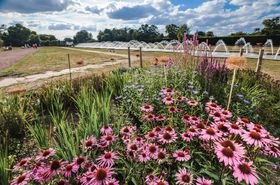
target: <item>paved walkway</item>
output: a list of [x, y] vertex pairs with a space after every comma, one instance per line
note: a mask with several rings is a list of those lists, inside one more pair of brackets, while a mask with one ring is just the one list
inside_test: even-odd
[[0, 52], [0, 70], [8, 67], [15, 63], [20, 59], [27, 55], [31, 54], [37, 51], [37, 49], [29, 48], [27, 49], [18, 49], [10, 51]]
[[[17, 84], [24, 83], [28, 83], [36, 81], [42, 79], [46, 79], [59, 76], [65, 75], [70, 73], [69, 69], [63, 69], [65, 70], [57, 71], [47, 71], [46, 73], [40, 74], [31, 75], [23, 77], [13, 78], [5, 78], [1, 80], [0, 81], [0, 88], [6, 87]], [[117, 60], [108, 62], [106, 62], [99, 64], [94, 64], [86, 65], [81, 67], [71, 68], [71, 73], [79, 73], [84, 72], [88, 69], [98, 69], [103, 68], [107, 66], [110, 66], [128, 62], [126, 58], [121, 60]], [[64, 48], [64, 49], [77, 50], [83, 52], [89, 52], [98, 53], [115, 56], [127, 57], [127, 55], [123, 54], [119, 54], [107, 52], [95, 51], [83, 49], [68, 48]], [[131, 57], [132, 62], [138, 59], [137, 58], [137, 57]]]

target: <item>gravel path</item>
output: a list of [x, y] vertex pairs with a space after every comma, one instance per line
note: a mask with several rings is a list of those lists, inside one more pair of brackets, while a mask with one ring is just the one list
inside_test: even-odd
[[19, 49], [10, 51], [0, 52], [0, 70], [8, 67], [15, 63], [20, 59], [27, 55], [31, 54], [37, 51], [37, 49], [29, 48], [27, 49]]
[[[70, 73], [69, 69], [63, 69], [65, 70], [57, 71], [48, 71], [42, 74], [29, 75], [29, 76], [14, 78], [5, 78], [1, 80], [0, 81], [0, 88], [6, 87], [17, 84], [28, 83], [36, 81], [42, 79], [46, 79], [59, 76], [65, 75]], [[109, 61], [99, 64], [92, 64], [80, 67], [72, 68], [71, 69], [71, 73], [79, 73], [84, 72], [88, 69], [98, 69], [103, 68], [107, 66], [115, 65], [123, 63], [127, 63], [127, 59], [120, 59], [122, 60]], [[80, 49], [68, 48], [64, 48], [66, 49], [77, 50], [83, 52], [88, 52], [99, 53], [109, 55], [119, 56], [123, 57], [127, 57], [127, 55], [107, 52], [95, 51]], [[131, 59], [132, 62], [138, 59], [137, 58], [132, 56]]]

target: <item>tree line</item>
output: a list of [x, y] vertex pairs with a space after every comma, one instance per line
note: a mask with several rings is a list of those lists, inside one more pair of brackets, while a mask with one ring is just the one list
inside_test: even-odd
[[[190, 33], [191, 27], [186, 24], [180, 25], [170, 24], [165, 26], [165, 34], [159, 32], [158, 26], [154, 25], [143, 24], [139, 28], [133, 29], [134, 28], [106, 29], [99, 32], [97, 36], [97, 41], [126, 41], [135, 40], [149, 42], [158, 42], [164, 40], [177, 40], [182, 41], [184, 33], [191, 37]], [[63, 40], [58, 40], [54, 35], [44, 34], [37, 34], [36, 32], [29, 29], [20, 24], [16, 24], [7, 28], [5, 25], [0, 26], [0, 46], [4, 45], [21, 46], [28, 44], [37, 44], [46, 46], [61, 45], [65, 45], [65, 42], [74, 42], [75, 44], [88, 42], [92, 42], [96, 41], [92, 36], [92, 34], [86, 30], [82, 30], [77, 32], [73, 38], [66, 38]], [[280, 36], [280, 17], [274, 17], [276, 18], [267, 19], [263, 20], [263, 28], [255, 28], [254, 32], [250, 33], [240, 32], [231, 33], [224, 37], [233, 37], [258, 36], [262, 37], [266, 36], [269, 37]], [[205, 32], [201, 31], [197, 31], [198, 38], [209, 39], [216, 37], [213, 31], [209, 31]]]

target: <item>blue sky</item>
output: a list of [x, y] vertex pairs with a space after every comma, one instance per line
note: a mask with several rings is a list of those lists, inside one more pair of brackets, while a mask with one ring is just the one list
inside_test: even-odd
[[188, 24], [191, 28], [193, 33], [197, 30], [206, 31], [213, 31], [215, 35], [224, 35], [238, 31], [251, 32], [256, 28], [261, 28], [263, 19], [280, 16], [280, 0], [102, 0], [104, 1], [96, 0], [0, 0], [0, 24], [12, 25], [16, 23], [20, 23], [39, 33], [47, 33], [56, 35], [58, 38], [71, 37], [78, 31], [82, 29], [86, 29], [96, 36], [101, 29], [117, 27], [118, 28], [127, 27], [136, 28], [143, 24], [156, 24], [160, 32], [164, 33], [164, 28], [166, 24]]

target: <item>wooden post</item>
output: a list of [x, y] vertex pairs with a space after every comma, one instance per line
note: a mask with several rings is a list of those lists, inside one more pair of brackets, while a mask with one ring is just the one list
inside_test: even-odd
[[227, 110], [229, 110], [231, 102], [233, 90], [235, 80], [236, 76], [237, 69], [235, 68], [234, 68], [232, 80], [231, 85], [229, 97], [227, 106]]
[[130, 51], [130, 47], [128, 47], [128, 66], [131, 67], [131, 60]]
[[239, 55], [242, 56], [243, 56], [244, 49], [242, 48], [240, 48], [240, 50]]
[[142, 51], [142, 47], [140, 47], [140, 67], [143, 68], [143, 64]]
[[264, 51], [264, 49], [260, 49], [259, 52], [259, 53], [256, 69], [256, 73], [257, 77], [258, 77], [261, 70], [262, 63]]
[[66, 54], [68, 55], [68, 60], [69, 70], [70, 80], [70, 84], [72, 81], [71, 68], [70, 58], [70, 54]]

